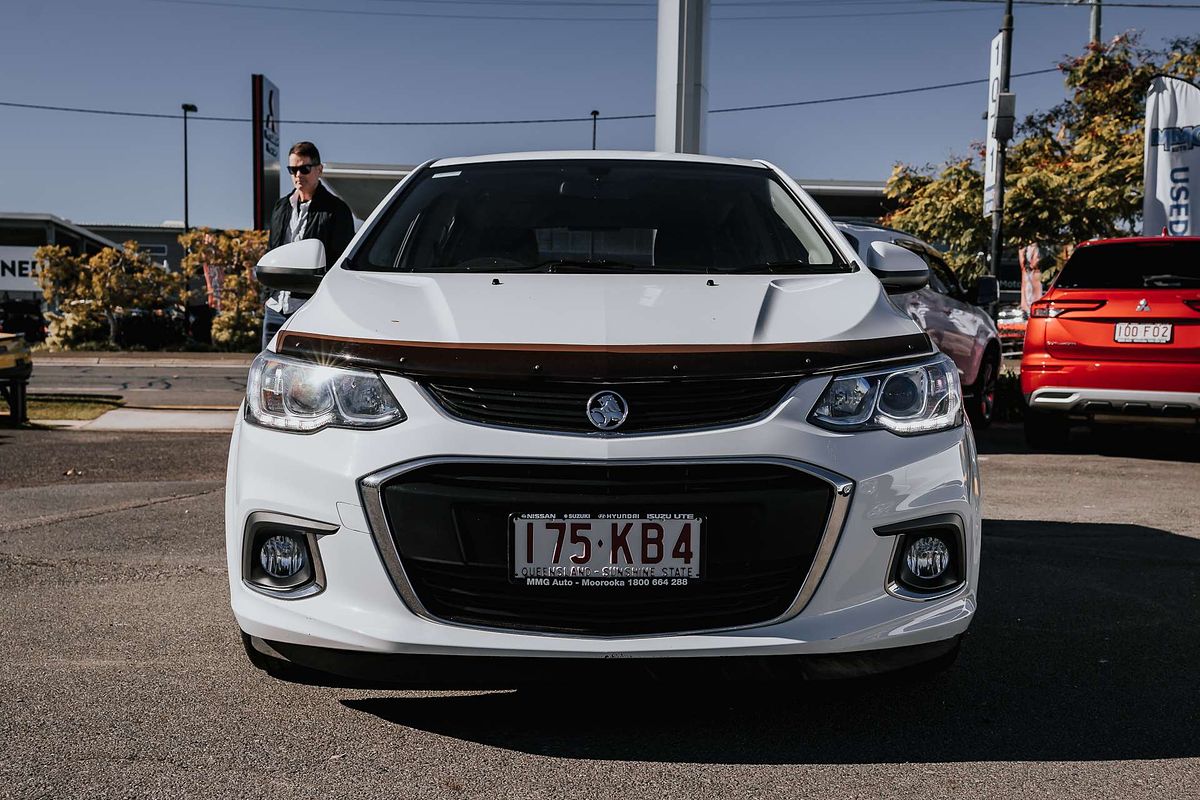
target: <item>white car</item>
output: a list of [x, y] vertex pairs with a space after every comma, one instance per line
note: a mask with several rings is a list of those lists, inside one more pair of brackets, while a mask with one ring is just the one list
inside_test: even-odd
[[1002, 356], [1001, 336], [996, 323], [986, 308], [998, 300], [998, 283], [994, 277], [984, 276], [979, 279], [973, 296], [969, 296], [939, 251], [925, 242], [904, 232], [873, 224], [840, 220], [834, 222], [864, 259], [873, 243], [879, 241], [893, 243], [909, 249], [924, 259], [930, 268], [929, 284], [917, 290], [892, 295], [894, 304], [913, 318], [930, 336], [936, 346], [956, 362], [964, 389], [964, 404], [975, 429], [988, 427], [992, 420]]
[[485, 663], [594, 666], [605, 658], [759, 657], [799, 678], [947, 666], [975, 613], [980, 551], [980, 495], [974, 443], [963, 418], [958, 370], [886, 295], [924, 284], [928, 268], [914, 253], [889, 243], [874, 244], [866, 265], [802, 189], [770, 163], [698, 156], [584, 151], [444, 159], [423, 164], [391, 192], [327, 272], [321, 242], [304, 240], [271, 251], [257, 271], [266, 285], [316, 293], [255, 361], [229, 455], [226, 532], [232, 606], [251, 660], [274, 674], [333, 683], [363, 679], [401, 683], [448, 663], [486, 674]]

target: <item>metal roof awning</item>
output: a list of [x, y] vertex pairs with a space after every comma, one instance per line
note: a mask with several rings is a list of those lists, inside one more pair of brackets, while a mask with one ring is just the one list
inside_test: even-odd
[[394, 165], [343, 163], [325, 163], [323, 171], [323, 179], [327, 186], [348, 204], [356, 218], [364, 221], [379, 203], [396, 184], [414, 169], [416, 165]]
[[46, 213], [14, 212], [0, 212], [0, 224], [19, 224], [35, 223], [54, 226], [70, 232], [79, 238], [99, 247], [111, 247], [120, 251], [121, 245], [107, 238], [97, 234], [68, 220]]

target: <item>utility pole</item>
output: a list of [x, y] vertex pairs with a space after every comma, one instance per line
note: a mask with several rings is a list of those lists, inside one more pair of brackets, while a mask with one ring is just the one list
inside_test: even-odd
[[184, 225], [185, 231], [190, 230], [188, 185], [188, 142], [187, 127], [188, 113], [197, 113], [198, 109], [194, 104], [184, 103], [181, 107], [183, 114], [184, 175]]
[[1102, 0], [1072, 0], [1075, 5], [1087, 4], [1090, 8], [1089, 40], [1091, 45], [1099, 45], [1101, 38], [1101, 19], [1102, 11], [1101, 4]]
[[592, 117], [592, 150], [596, 150], [597, 146], [597, 120], [600, 112], [597, 110], [592, 110], [590, 113]]
[[707, 44], [709, 37], [711, 0], [658, 0], [658, 24], [655, 123], [655, 149], [662, 152], [689, 153], [703, 153], [705, 148], [705, 134], [708, 100], [707, 77]]
[[[1007, 142], [1011, 135], [1011, 127], [1005, 132], [997, 124], [997, 130], [993, 132], [996, 139], [995, 198], [992, 214], [992, 225], [989, 270], [992, 275], [997, 275], [1001, 256], [1003, 228], [1004, 187]], [[1008, 96], [1010, 87], [1011, 47], [1013, 27], [1012, 0], [1006, 0], [1005, 12], [1000, 30], [1002, 41], [1000, 89], [1000, 97]]]

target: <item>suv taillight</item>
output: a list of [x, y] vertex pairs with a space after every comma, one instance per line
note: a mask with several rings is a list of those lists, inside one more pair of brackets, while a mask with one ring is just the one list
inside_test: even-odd
[[1035, 318], [1055, 318], [1074, 311], [1091, 311], [1098, 310], [1106, 304], [1107, 300], [1068, 300], [1059, 299], [1050, 301], [1040, 300], [1032, 304], [1030, 315]]

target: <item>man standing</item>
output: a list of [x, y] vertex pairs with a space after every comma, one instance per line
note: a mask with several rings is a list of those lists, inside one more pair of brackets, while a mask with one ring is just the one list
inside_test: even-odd
[[[272, 249], [291, 242], [307, 239], [318, 239], [323, 242], [328, 265], [339, 258], [354, 235], [353, 216], [347, 204], [327, 190], [320, 181], [323, 170], [318, 149], [312, 142], [302, 141], [293, 145], [289, 151], [287, 168], [295, 189], [277, 202], [272, 211], [268, 247]], [[264, 312], [263, 337], [262, 345], [264, 350], [288, 317], [304, 304], [310, 296], [277, 290], [268, 298]]]

